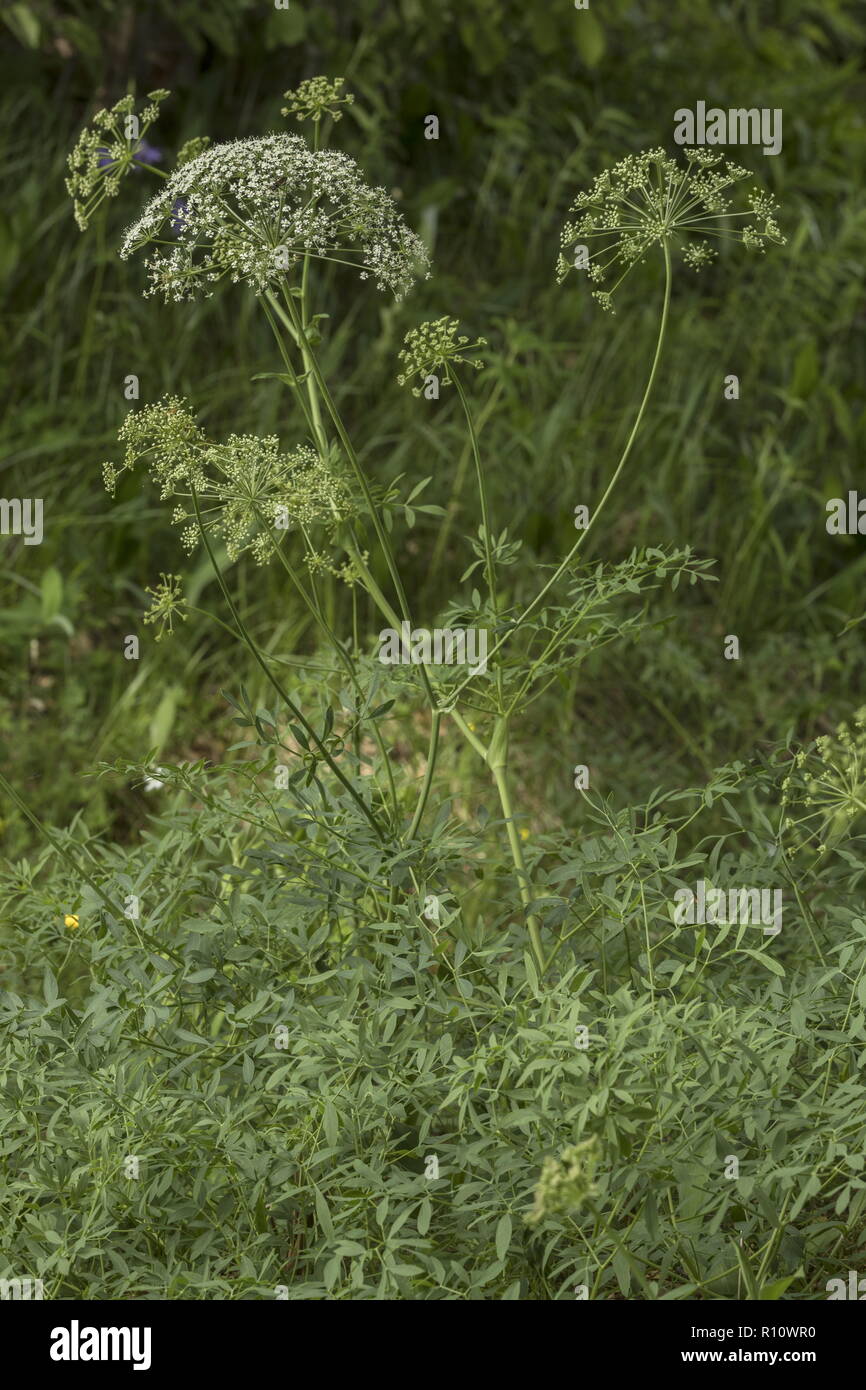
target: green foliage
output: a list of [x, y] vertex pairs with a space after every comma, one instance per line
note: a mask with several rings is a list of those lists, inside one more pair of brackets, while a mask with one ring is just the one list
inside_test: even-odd
[[[260, 793], [232, 801], [228, 775], [197, 766], [168, 775], [199, 790], [197, 810], [180, 793], [133, 853], [92, 845], [103, 887], [141, 896], [139, 921], [105, 908], [88, 888], [70, 902], [70, 875], [11, 870], [3, 886], [3, 917], [13, 928], [15, 986], [3, 999], [4, 1261], [45, 1279], [47, 1297], [263, 1298], [318, 1299], [568, 1299], [584, 1283], [593, 1298], [749, 1298], [749, 1270], [760, 1288], [788, 1278], [787, 1298], [823, 1298], [825, 1278], [857, 1262], [866, 1192], [860, 1070], [864, 1044], [864, 922], [853, 905], [862, 852], [860, 837], [840, 847], [828, 872], [797, 874], [777, 954], [752, 951], [753, 926], [718, 942], [711, 928], [671, 930], [665, 889], [702, 865], [755, 880], [767, 855], [760, 836], [740, 833], [740, 809], [777, 798], [781, 771], [726, 769], [700, 788], [617, 817], [597, 807], [598, 834], [546, 844], [545, 909], [570, 959], [546, 989], [540, 984], [501, 883], [495, 911], [456, 938], [423, 925], [401, 895], [387, 922], [377, 918], [371, 847], [351, 871], [327, 862], [310, 875], [301, 824], [283, 814], [259, 833]], [[596, 1191], [526, 1224], [544, 1164], [593, 1140]], [[725, 832], [684, 851], [683, 831], [713, 817], [716, 797], [727, 806]], [[463, 833], [446, 825], [438, 837], [440, 859], [466, 854]], [[64, 928], [61, 913], [75, 906], [80, 925]], [[731, 1154], [740, 1156], [737, 1180], [724, 1176]], [[400, 866], [377, 865], [385, 882]]]

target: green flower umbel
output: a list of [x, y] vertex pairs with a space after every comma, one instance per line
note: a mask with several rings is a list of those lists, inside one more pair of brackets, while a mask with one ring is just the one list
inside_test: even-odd
[[186, 605], [182, 590], [183, 584], [181, 577], [162, 572], [159, 584], [153, 587], [146, 587], [145, 591], [152, 599], [150, 606], [143, 616], [144, 624], [159, 623], [159, 630], [154, 638], [157, 642], [161, 641], [167, 631], [170, 636], [173, 632], [173, 621], [176, 616], [182, 621], [186, 621], [188, 616], [183, 610]]
[[190, 551], [200, 538], [192, 492], [198, 499], [203, 528], [223, 540], [231, 561], [249, 549], [258, 564], [273, 558], [279, 531], [300, 530], [309, 544], [309, 534], [313, 527], [324, 527], [328, 537], [351, 509], [350, 495], [345, 483], [317, 453], [304, 444], [285, 455], [276, 436], [230, 435], [224, 443], [211, 442], [197, 424], [185, 399], [168, 395], [156, 404], [129, 413], [118, 435], [127, 448], [121, 468], [106, 462], [103, 472], [107, 488], [113, 495], [119, 475], [143, 460], [160, 490], [161, 499], [178, 498], [172, 520], [183, 527], [182, 542]]
[[571, 1212], [581, 1206], [587, 1198], [596, 1195], [598, 1189], [593, 1180], [595, 1169], [600, 1158], [600, 1141], [594, 1136], [582, 1142], [566, 1147], [559, 1158], [548, 1157], [544, 1160], [535, 1193], [534, 1206], [526, 1218], [527, 1224], [536, 1225], [547, 1216]]
[[66, 188], [73, 200], [75, 220], [81, 231], [85, 230], [96, 208], [106, 199], [117, 195], [121, 181], [135, 165], [150, 164], [160, 155], [142, 137], [158, 116], [160, 103], [170, 95], [166, 89], [159, 89], [148, 94], [148, 103], [136, 117], [134, 96], [126, 95], [109, 110], [99, 110], [81, 133], [67, 161], [71, 175], [66, 179]]
[[309, 119], [318, 124], [326, 114], [336, 122], [343, 118], [341, 107], [354, 104], [355, 97], [350, 93], [343, 94], [344, 78], [337, 78], [332, 80], [322, 75], [303, 81], [296, 89], [283, 93], [288, 105], [280, 111], [283, 116], [294, 115], [299, 122]]
[[[565, 224], [561, 237], [562, 250], [557, 263], [557, 277], [561, 282], [573, 268], [584, 269], [594, 286], [593, 295], [605, 309], [613, 311], [612, 296], [633, 268], [655, 246], [667, 245], [680, 253], [685, 263], [697, 271], [715, 258], [716, 250], [710, 239], [736, 241], [753, 250], [763, 251], [766, 242], [785, 244], [775, 218], [777, 206], [767, 194], [753, 188], [746, 197], [747, 208], [733, 211], [727, 190], [750, 174], [748, 170], [724, 161], [722, 155], [700, 150], [689, 150], [685, 167], [668, 157], [663, 149], [654, 149], [637, 156], [630, 156], [597, 177], [589, 191], [578, 196], [570, 211], [580, 215]], [[602, 288], [611, 276], [616, 276], [611, 286]], [[565, 253], [576, 248], [572, 260]]]
[[[434, 321], [430, 321], [406, 333], [403, 350], [397, 355], [404, 365], [404, 372], [397, 378], [399, 386], [405, 385], [418, 376], [422, 381], [431, 374], [441, 372], [443, 385], [451, 384], [450, 363], [463, 363], [475, 369], [481, 369], [484, 364], [479, 358], [472, 359], [469, 354], [486, 345], [486, 339], [480, 338], [471, 344], [467, 336], [457, 336], [459, 321], [446, 316]], [[423, 386], [413, 387], [413, 395], [420, 396]]]

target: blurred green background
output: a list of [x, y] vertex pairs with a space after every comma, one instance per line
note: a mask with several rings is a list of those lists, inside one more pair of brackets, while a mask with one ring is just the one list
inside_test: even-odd
[[[369, 471], [376, 479], [433, 477], [425, 498], [448, 507], [448, 521], [424, 517], [400, 548], [413, 610], [430, 626], [468, 563], [465, 535], [477, 525], [469, 458], [454, 393], [428, 403], [396, 388], [396, 354], [410, 325], [448, 313], [490, 342], [489, 368], [472, 381], [493, 479], [495, 520], [524, 541], [523, 563], [510, 573], [527, 599], [574, 539], [573, 506], [598, 499], [631, 423], [657, 329], [661, 275], [649, 264], [631, 278], [613, 318], [601, 313], [575, 275], [561, 288], [553, 278], [560, 228], [573, 197], [595, 174], [632, 151], [672, 143], [674, 110], [697, 103], [783, 108], [785, 145], [776, 159], [747, 147], [731, 151], [777, 198], [787, 245], [758, 258], [729, 246], [710, 272], [677, 271], [668, 344], [654, 402], [617, 497], [585, 552], [615, 561], [636, 545], [687, 542], [717, 561], [718, 583], [659, 599], [657, 627], [636, 646], [611, 648], [536, 705], [519, 741], [520, 807], [530, 821], [549, 827], [573, 814], [572, 764], [590, 763], [594, 789], [633, 799], [794, 732], [804, 738], [830, 728], [863, 699], [863, 627], [843, 628], [864, 611], [864, 540], [826, 535], [825, 503], [861, 482], [864, 439], [865, 11], [861, 2], [594, 0], [581, 12], [568, 0], [293, 0], [286, 11], [261, 0], [83, 1], [2, 6], [2, 157], [6, 194], [0, 206], [0, 262], [4, 287], [2, 495], [44, 498], [45, 540], [39, 547], [0, 537], [0, 755], [5, 773], [42, 817], [61, 825], [85, 807], [88, 828], [125, 840], [150, 809], [140, 792], [90, 775], [100, 759], [219, 757], [234, 735], [218, 690], [238, 678], [241, 658], [211, 622], [193, 615], [173, 641], [156, 645], [140, 617], [161, 570], [184, 574], [191, 598], [221, 611], [206, 565], [184, 557], [168, 514], [142, 476], [128, 478], [112, 504], [100, 478], [125, 412], [124, 377], [139, 375], [142, 403], [169, 391], [188, 396], [208, 429], [279, 433], [289, 445], [301, 436], [276, 383], [249, 381], [275, 362], [267, 328], [249, 296], [231, 288], [205, 304], [165, 306], [142, 298], [142, 265], [117, 259], [118, 236], [152, 190], [147, 174], [132, 175], [88, 236], [78, 234], [64, 188], [65, 158], [95, 108], [166, 85], [174, 93], [149, 136], [170, 169], [179, 146], [194, 134], [223, 139], [284, 128], [282, 93], [305, 77], [345, 75], [357, 99], [332, 137], [399, 199], [407, 219], [431, 244], [435, 274], [399, 306], [337, 278], [319, 283], [320, 307], [330, 312], [322, 359]], [[313, 640], [281, 574], [242, 561], [231, 576], [247, 621], [265, 645], [281, 654], [309, 651]], [[23, 853], [33, 834], [11, 807], [0, 807], [6, 853]], [[141, 635], [141, 661], [123, 660], [122, 637]], [[723, 660], [724, 636], [740, 636], [741, 661]], [[724, 400], [724, 377], [739, 376], [740, 401]], [[424, 139], [425, 115], [439, 116], [440, 140]]]

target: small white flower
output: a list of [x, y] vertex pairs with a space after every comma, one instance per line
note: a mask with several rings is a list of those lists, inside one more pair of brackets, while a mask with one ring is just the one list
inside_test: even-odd
[[[335, 150], [313, 151], [299, 135], [276, 134], [219, 144], [178, 168], [124, 237], [120, 253], [123, 259], [153, 240], [174, 236], [176, 244], [169, 250], [155, 250], [147, 260], [151, 283], [146, 293], [162, 292], [166, 299], [181, 300], [212, 293], [212, 284], [224, 277], [247, 284], [259, 295], [309, 256], [350, 262], [363, 276], [372, 275], [378, 287], [402, 298], [418, 272], [428, 271], [429, 260], [422, 240], [410, 230], [385, 190], [368, 186], [353, 159]], [[276, 264], [274, 249], [282, 248]]]

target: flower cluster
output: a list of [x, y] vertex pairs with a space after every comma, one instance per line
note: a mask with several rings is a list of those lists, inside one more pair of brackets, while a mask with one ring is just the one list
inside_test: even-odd
[[202, 155], [211, 145], [211, 139], [208, 135], [188, 139], [179, 150], [176, 161], [177, 168], [186, 164]]
[[[442, 385], [451, 384], [450, 363], [461, 362], [476, 369], [483, 368], [483, 362], [467, 355], [488, 344], [483, 337], [471, 344], [467, 336], [458, 336], [459, 321], [445, 316], [435, 321], [431, 321], [409, 331], [405, 336], [403, 349], [398, 355], [404, 366], [404, 371], [397, 379], [399, 385], [407, 385], [416, 375], [422, 380], [439, 369], [443, 372]], [[422, 386], [413, 387], [413, 394], [420, 397]]]
[[280, 111], [283, 116], [294, 115], [299, 122], [310, 118], [317, 124], [326, 113], [336, 122], [342, 118], [341, 106], [354, 104], [354, 96], [350, 93], [343, 94], [344, 78], [331, 80], [323, 76], [318, 76], [301, 82], [297, 89], [285, 92], [284, 96], [289, 104]]
[[399, 298], [408, 291], [416, 274], [428, 269], [428, 256], [422, 241], [407, 226], [384, 190], [368, 186], [354, 160], [337, 151], [313, 151], [299, 135], [278, 134], [239, 140], [215, 146], [177, 169], [124, 237], [120, 253], [125, 258], [144, 245], [160, 239], [173, 220], [178, 244], [168, 251], [155, 251], [147, 260], [151, 283], [147, 293], [161, 292], [167, 299], [191, 299], [199, 290], [211, 295], [213, 283], [226, 276], [233, 282], [244, 282], [260, 295], [306, 257], [346, 262]]
[[85, 230], [96, 208], [106, 199], [116, 196], [122, 179], [136, 164], [154, 163], [160, 153], [141, 139], [157, 116], [160, 103], [169, 96], [168, 90], [160, 89], [148, 94], [148, 103], [136, 117], [134, 96], [128, 95], [116, 103], [110, 110], [98, 110], [89, 126], [85, 127], [67, 161], [70, 173], [65, 182], [73, 201], [75, 221], [81, 230]]
[[587, 1198], [596, 1195], [598, 1189], [593, 1179], [596, 1166], [600, 1157], [600, 1142], [594, 1135], [591, 1139], [564, 1148], [559, 1159], [548, 1157], [544, 1159], [534, 1198], [534, 1206], [526, 1218], [528, 1224], [535, 1225], [548, 1216], [572, 1211], [582, 1205]]
[[191, 551], [200, 536], [191, 497], [197, 496], [203, 528], [222, 538], [232, 561], [248, 549], [260, 565], [274, 556], [276, 541], [272, 533], [297, 528], [305, 534], [315, 523], [332, 530], [351, 510], [351, 498], [345, 482], [310, 448], [302, 445], [288, 454], [281, 453], [276, 436], [230, 435], [223, 444], [210, 442], [195, 420], [185, 399], [166, 395], [160, 402], [129, 414], [118, 435], [127, 448], [121, 469], [108, 462], [102, 467], [107, 488], [113, 493], [121, 472], [133, 468], [143, 458], [163, 498], [180, 497], [186, 500], [174, 509], [173, 522], [183, 525], [182, 542]]
[[153, 601], [143, 617], [144, 624], [159, 623], [159, 629], [155, 640], [159, 643], [167, 630], [170, 636], [173, 631], [173, 621], [176, 616], [185, 622], [188, 615], [182, 611], [186, 602], [182, 594], [182, 580], [180, 576], [161, 573], [159, 585], [152, 587], [147, 587], [145, 591]]
[[201, 457], [208, 444], [203, 430], [197, 426], [185, 400], [176, 396], [166, 395], [157, 403], [129, 413], [119, 432], [119, 440], [127, 445], [124, 462], [119, 468], [110, 462], [103, 463], [103, 476], [106, 488], [113, 496], [120, 473], [132, 469], [141, 457], [147, 454], [149, 472], [160, 485], [160, 495], [163, 500], [185, 487], [188, 492], [190, 484], [201, 487], [206, 479], [201, 465]]
[[357, 556], [350, 556], [338, 564], [333, 563], [323, 552], [309, 551], [306, 557], [306, 565], [312, 575], [330, 575], [351, 588], [364, 581], [361, 565], [366, 567], [369, 560], [369, 552], [365, 550], [357, 552]]
[[[596, 178], [589, 191], [578, 196], [570, 209], [578, 218], [565, 223], [556, 273], [561, 282], [573, 267], [564, 251], [586, 243], [588, 277], [595, 287], [593, 295], [605, 309], [613, 311], [612, 296], [634, 266], [654, 245], [680, 247], [684, 262], [697, 271], [716, 257], [715, 247], [706, 238], [735, 240], [753, 250], [763, 250], [766, 242], [785, 243], [775, 218], [777, 206], [768, 195], [752, 189], [746, 210], [733, 211], [726, 191], [750, 173], [745, 169], [725, 161], [719, 153], [689, 149], [684, 167], [668, 157], [663, 149], [653, 149], [636, 156], [630, 156]], [[612, 273], [617, 277], [609, 288], [601, 288]]]
[[843, 721], [832, 734], [818, 737], [813, 752], [800, 751], [794, 756], [793, 770], [782, 783], [782, 806], [789, 812], [796, 803], [815, 808], [799, 820], [788, 817], [785, 822], [785, 830], [801, 830], [808, 827], [811, 834], [820, 838], [819, 852], [840, 838], [854, 818], [866, 813], [866, 706], [855, 712], [853, 732], [847, 721]]

